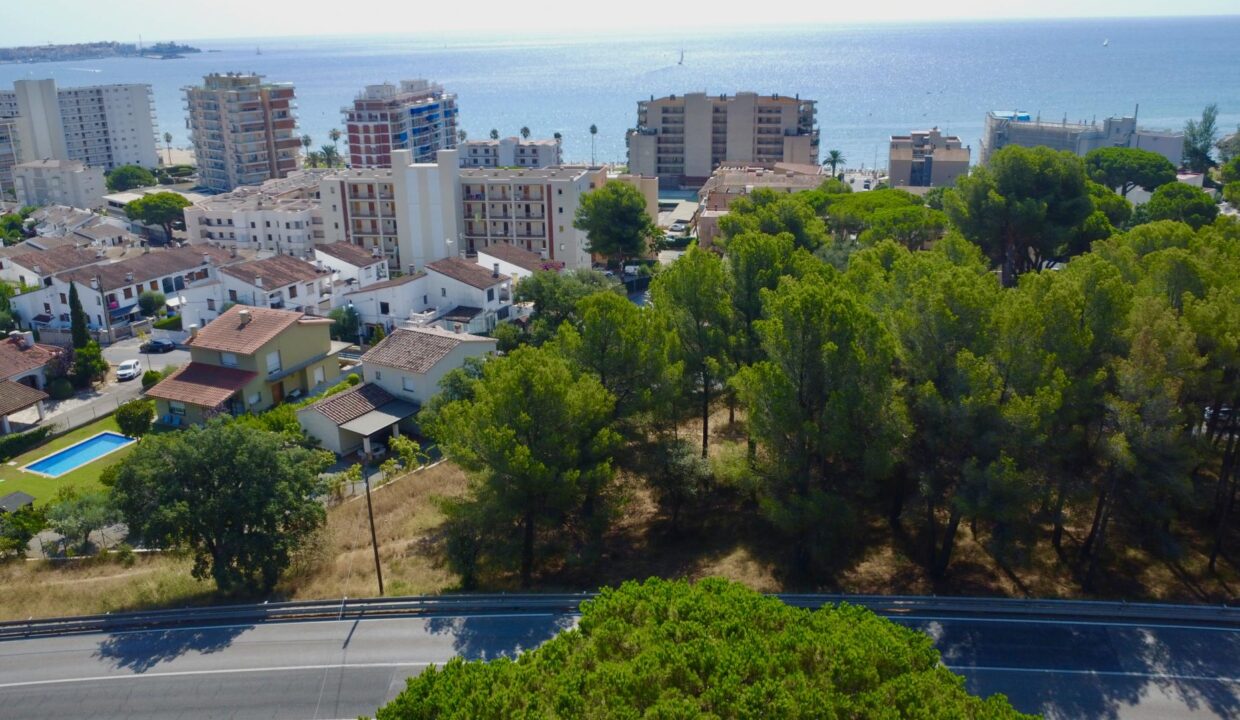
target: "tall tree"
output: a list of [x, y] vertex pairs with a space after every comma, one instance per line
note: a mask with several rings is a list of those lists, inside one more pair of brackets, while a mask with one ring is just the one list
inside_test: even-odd
[[499, 133], [498, 129], [492, 129], [489, 133], [490, 139], [495, 140], [499, 140]]
[[810, 275], [801, 280], [783, 278], [775, 291], [763, 291], [766, 318], [755, 323], [767, 359], [740, 370], [735, 381], [754, 436], [761, 442], [763, 473], [767, 479], [763, 508], [768, 518], [791, 541], [796, 569], [803, 574], [828, 564], [854, 525], [844, 493], [866, 489], [867, 482], [886, 476], [898, 434], [894, 425], [891, 339], [876, 315], [836, 283], [829, 284], [819, 275]]
[[[825, 243], [827, 238], [826, 225], [810, 203], [812, 193], [799, 193], [795, 194], [777, 193], [768, 189], [759, 189], [733, 202], [729, 209], [729, 213], [720, 219], [720, 229], [725, 245], [733, 237], [746, 232], [759, 232], [771, 235], [790, 233], [796, 247], [813, 251]], [[840, 194], [832, 197], [844, 197]]]
[[537, 567], [537, 550], [546, 532], [563, 533], [566, 521], [576, 524], [594, 537], [608, 518], [604, 504], [612, 474], [611, 457], [619, 438], [609, 427], [615, 401], [593, 375], [574, 372], [564, 357], [549, 349], [526, 347], [484, 365], [482, 378], [472, 387], [472, 398], [449, 403], [437, 411], [425, 429], [472, 477], [468, 496], [445, 506], [450, 519], [466, 514], [488, 517], [488, 531], [508, 542], [515, 532], [519, 540], [519, 570], [522, 587], [529, 587]]
[[790, 234], [771, 235], [749, 231], [732, 238], [727, 244], [725, 252], [732, 312], [735, 324], [731, 342], [731, 349], [736, 367], [751, 365], [764, 357], [756, 325], [763, 315], [763, 291], [775, 290], [782, 276], [789, 275], [794, 251], [793, 239]]
[[334, 144], [330, 145], [324, 144], [320, 149], [320, 155], [323, 165], [329, 168], [334, 168], [340, 163], [340, 157], [337, 149]]
[[1027, 148], [1009, 145], [995, 153], [988, 166], [976, 168], [970, 175], [958, 178], [956, 187], [944, 196], [944, 207], [952, 221], [968, 239], [977, 244], [1001, 269], [1004, 286], [1012, 286], [1020, 274], [1041, 267], [1045, 261], [1070, 256], [1086, 249], [1074, 245], [1079, 227], [1093, 212], [1082, 160], [1071, 153], [1055, 151], [1045, 147]]
[[1204, 108], [1201, 119], [1187, 121], [1184, 129], [1183, 162], [1191, 171], [1203, 173], [1215, 165], [1212, 154], [1218, 135], [1217, 123], [1218, 107], [1214, 102]]
[[911, 250], [919, 250], [924, 248], [931, 242], [941, 237], [947, 229], [949, 223], [945, 213], [919, 205], [909, 205], [879, 209], [868, 215], [865, 221], [865, 228], [858, 239], [862, 246], [872, 245], [879, 241], [886, 239], [894, 240]]
[[591, 136], [591, 164], [592, 166], [596, 165], [595, 152], [595, 139], [598, 133], [598, 128], [596, 124], [591, 124], [589, 128], [589, 132]]
[[172, 163], [171, 154], [171, 143], [173, 139], [173, 135], [169, 132], [165, 132], [163, 135], [166, 147], [166, 153], [167, 163], [170, 167]]
[[612, 181], [606, 183], [600, 188], [582, 195], [573, 222], [573, 228], [587, 232], [589, 252], [623, 262], [626, 258], [642, 256], [647, 250], [649, 243], [658, 237], [658, 229], [647, 212], [646, 199], [636, 187], [624, 182]]
[[292, 444], [278, 434], [235, 423], [227, 418], [215, 418], [202, 427], [145, 437], [120, 463], [111, 478], [113, 496], [133, 536], [163, 547], [187, 549], [194, 557], [193, 577], [212, 577], [220, 591], [246, 593], [271, 591], [296, 552], [325, 521], [325, 511], [320, 499], [326, 489], [319, 474], [331, 464], [331, 453], [309, 450]]
[[1139, 187], [1151, 193], [1160, 186], [1176, 181], [1176, 167], [1160, 154], [1139, 148], [1119, 147], [1106, 147], [1093, 150], [1086, 154], [1084, 161], [1087, 172], [1091, 180], [1114, 190], [1125, 198], [1132, 189]]
[[157, 179], [151, 172], [137, 165], [125, 165], [115, 169], [107, 175], [106, 184], [109, 191], [120, 192], [140, 187], [146, 187], [157, 184]]
[[75, 283], [71, 281], [68, 300], [70, 311], [71, 335], [72, 346], [76, 349], [84, 348], [91, 340], [88, 327], [88, 317], [83, 309]]
[[334, 157], [339, 157], [339, 152], [337, 146], [338, 142], [342, 136], [342, 134], [340, 130], [336, 128], [331, 128], [328, 133], [329, 138], [332, 144]]
[[521, 281], [516, 288], [516, 301], [533, 303], [534, 317], [530, 332], [531, 343], [540, 345], [554, 335], [563, 322], [575, 319], [579, 302], [587, 296], [600, 291], [606, 291], [622, 295], [623, 286], [606, 277], [600, 272], [588, 269], [578, 269], [573, 271], [557, 272], [549, 270], [539, 271]]
[[520, 136], [524, 139], [528, 139], [531, 133], [529, 126], [522, 126], [520, 130]]
[[652, 299], [657, 310], [666, 315], [677, 339], [676, 355], [684, 364], [686, 379], [690, 381], [689, 394], [699, 397], [702, 423], [702, 456], [707, 457], [709, 442], [709, 420], [711, 400], [718, 386], [727, 376], [727, 344], [730, 316], [730, 305], [727, 293], [727, 281], [721, 261], [716, 255], [693, 245], [689, 250], [659, 274], [651, 284]]
[[171, 240], [173, 236], [173, 223], [184, 221], [184, 209], [193, 204], [181, 194], [170, 192], [159, 192], [149, 194], [128, 203], [125, 210], [128, 217], [145, 225], [158, 225], [163, 229], [166, 239]]
[[300, 142], [303, 149], [303, 153], [308, 155], [313, 144], [313, 138], [308, 134], [303, 134], [300, 138]]
[[457, 139], [461, 144], [467, 141], [468, 135], [467, 131], [463, 129], [459, 129], [457, 132]]
[[824, 160], [824, 165], [829, 165], [831, 169], [831, 175], [834, 177], [837, 173], [837, 167], [847, 161], [841, 150], [829, 150]]

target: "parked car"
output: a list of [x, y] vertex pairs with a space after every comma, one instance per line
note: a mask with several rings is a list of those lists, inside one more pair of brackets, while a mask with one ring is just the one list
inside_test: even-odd
[[176, 348], [176, 344], [170, 340], [162, 338], [155, 338], [147, 342], [140, 347], [141, 351], [149, 353], [165, 353], [170, 352]]
[[136, 359], [122, 361], [117, 367], [116, 377], [118, 381], [125, 381], [134, 379], [138, 377], [142, 374], [142, 370], [140, 361]]
[[670, 231], [674, 233], [684, 233], [687, 229], [687, 224], [683, 222], [674, 222], [670, 227]]

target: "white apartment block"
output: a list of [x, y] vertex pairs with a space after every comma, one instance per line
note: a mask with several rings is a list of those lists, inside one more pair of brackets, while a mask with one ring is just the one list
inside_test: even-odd
[[722, 164], [772, 164], [776, 163], [817, 164], [819, 144], [815, 101], [780, 95], [760, 95], [750, 92], [742, 92], [732, 96], [697, 93], [670, 96], [638, 102], [637, 126], [626, 134], [629, 170], [634, 174], [658, 178], [666, 186], [699, 186]]
[[192, 244], [202, 243], [306, 258], [311, 257], [315, 244], [325, 241], [319, 199], [320, 183], [331, 172], [327, 170], [300, 170], [284, 178], [269, 180], [256, 187], [241, 187], [232, 192], [203, 198], [185, 210], [186, 231]]
[[16, 118], [0, 117], [0, 199], [9, 200], [15, 196], [15, 189], [13, 183], [13, 168], [20, 160], [20, 143], [18, 133], [18, 123]]
[[458, 150], [439, 151], [437, 163], [414, 163], [412, 150], [394, 150], [392, 154], [392, 168], [339, 170], [324, 178], [320, 188], [320, 205], [326, 242], [349, 242], [369, 250], [379, 248], [392, 268], [411, 273], [423, 269], [428, 262], [461, 252], [457, 243], [461, 170], [458, 166]]
[[152, 90], [149, 84], [115, 84], [58, 89], [53, 79], [15, 81], [13, 91], [0, 93], [0, 117], [13, 118], [22, 162], [43, 159], [74, 160], [107, 171], [130, 163], [152, 169], [160, 164]]
[[1105, 147], [1128, 147], [1145, 149], [1161, 154], [1177, 167], [1181, 164], [1183, 149], [1183, 133], [1147, 130], [1137, 127], [1137, 116], [1108, 118], [1100, 124], [1091, 121], [1068, 122], [1066, 115], [1062, 121], [1044, 121], [1041, 117], [1020, 111], [990, 111], [986, 115], [981, 152], [981, 163], [987, 163], [994, 152], [1009, 145], [1028, 147], [1046, 146], [1056, 150], [1067, 151], [1083, 156], [1093, 149]]
[[194, 145], [200, 180], [207, 187], [220, 192], [227, 192], [244, 185], [257, 185], [271, 178], [282, 178], [299, 168], [301, 147], [294, 110], [295, 91], [291, 84], [266, 83], [261, 75], [229, 73], [206, 75], [203, 85], [184, 88], [188, 113], [187, 124]]
[[461, 143], [460, 148], [462, 166], [468, 168], [538, 168], [553, 167], [562, 164], [561, 145], [559, 141], [552, 139], [525, 140], [516, 136], [498, 139], [471, 140]]
[[354, 168], [388, 168], [395, 162], [393, 151], [408, 150], [412, 153], [412, 162], [433, 163], [439, 151], [453, 149], [457, 144], [457, 116], [456, 95], [446, 92], [442, 86], [424, 79], [401, 81], [399, 87], [388, 83], [367, 86], [355, 99], [352, 107], [342, 108], [349, 151], [350, 165]]
[[51, 159], [44, 159], [17, 164], [13, 169], [17, 201], [22, 205], [65, 205], [76, 208], [93, 209], [101, 206], [106, 187], [103, 169], [99, 167], [90, 167], [78, 161]]

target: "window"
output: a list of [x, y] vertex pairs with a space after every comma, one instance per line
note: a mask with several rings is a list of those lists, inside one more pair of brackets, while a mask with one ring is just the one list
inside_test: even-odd
[[223, 367], [238, 367], [238, 362], [237, 357], [234, 353], [222, 352], [220, 354], [220, 362]]
[[130, 299], [133, 297], [132, 288], [126, 287], [123, 291], [123, 295], [125, 299]]
[[487, 288], [487, 301], [490, 302], [494, 301], [495, 292], [494, 294], [494, 288]]
[[262, 396], [261, 391], [255, 393], [251, 395], [249, 399], [249, 403], [251, 406], [258, 405], [262, 400]]
[[428, 301], [428, 296], [424, 294], [423, 299], [423, 304], [424, 306], [429, 304]]
[[230, 289], [228, 292], [228, 297], [230, 302], [237, 302], [237, 293], [235, 289]]
[[215, 311], [215, 298], [208, 298], [206, 301], [208, 311]]
[[406, 376], [402, 376], [402, 386], [403, 390], [410, 392], [415, 392], [415, 384], [413, 378]]
[[320, 384], [324, 382], [325, 376], [324, 368], [321, 366], [314, 368], [313, 377], [313, 383], [316, 385]]
[[290, 299], [297, 297], [297, 285], [290, 285], [288, 289], [288, 295]]
[[380, 302], [379, 305], [380, 310], [380, 314], [385, 315], [390, 315], [390, 307], [388, 302]]
[[381, 372], [377, 369], [374, 373], [374, 378], [376, 381], [381, 380]]
[[266, 363], [268, 374], [274, 374], [281, 371], [281, 363], [279, 351], [277, 350], [268, 353], [266, 357]]
[[65, 293], [60, 293], [59, 296], [59, 300], [60, 304], [64, 305], [67, 304], [67, 299]]
[[170, 414], [176, 416], [184, 416], [186, 411], [185, 405], [183, 402], [175, 401], [169, 401], [168, 405]]
[[441, 288], [441, 297], [446, 297], [446, 288]]

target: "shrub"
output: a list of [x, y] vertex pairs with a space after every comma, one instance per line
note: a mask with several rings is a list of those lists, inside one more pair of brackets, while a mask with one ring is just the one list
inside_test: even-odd
[[148, 370], [141, 376], [141, 383], [144, 390], [154, 386], [164, 378], [160, 371]]
[[4, 462], [25, 452], [41, 444], [52, 434], [53, 426], [47, 425], [22, 433], [12, 434], [0, 437], [0, 462]]
[[157, 320], [152, 323], [152, 327], [158, 329], [176, 331], [183, 330], [182, 315], [176, 315]]
[[143, 316], [148, 317], [156, 315], [165, 304], [167, 299], [162, 293], [148, 290], [140, 294], [138, 300], [138, 305]]
[[72, 383], [66, 377], [60, 377], [51, 381], [47, 387], [47, 391], [51, 398], [57, 400], [63, 400], [73, 396], [75, 391]]
[[116, 421], [122, 433], [128, 436], [137, 438], [149, 432], [155, 414], [154, 405], [151, 401], [143, 399], [135, 399], [121, 405], [116, 412]]

